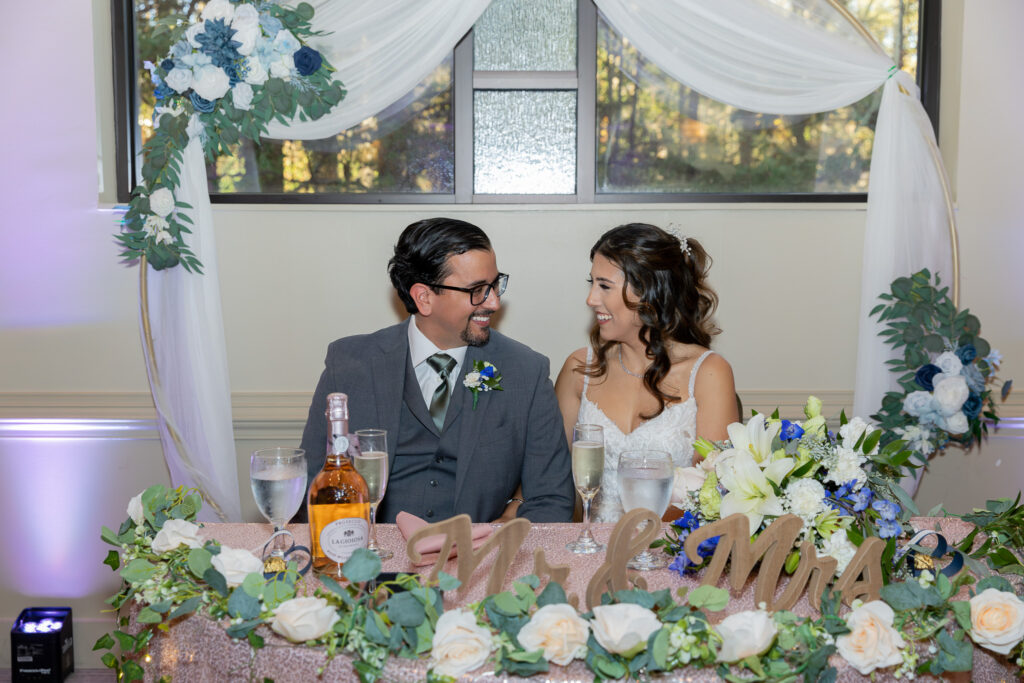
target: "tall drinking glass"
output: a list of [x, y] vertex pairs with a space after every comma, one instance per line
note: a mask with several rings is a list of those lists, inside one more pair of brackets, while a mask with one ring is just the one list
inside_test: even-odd
[[[674, 475], [674, 469], [670, 454], [660, 451], [630, 451], [620, 454], [618, 466], [618, 474], [621, 501], [625, 511], [641, 508], [645, 508], [654, 512], [659, 519], [664, 515], [670, 500]], [[664, 568], [669, 562], [667, 555], [651, 553], [648, 548], [627, 562], [627, 567], [643, 571]]]
[[605, 450], [602, 426], [581, 423], [575, 425], [572, 446], [572, 470], [575, 487], [582, 500], [584, 517], [582, 530], [578, 538], [566, 546], [571, 552], [579, 554], [591, 554], [604, 550], [605, 546], [595, 541], [590, 528], [590, 508], [592, 500], [600, 488], [604, 470]]
[[393, 557], [392, 551], [380, 548], [377, 542], [375, 520], [377, 509], [385, 494], [388, 476], [387, 443], [386, 430], [378, 429], [356, 430], [359, 446], [356, 456], [352, 460], [356, 470], [365, 480], [368, 488], [370, 505], [370, 540], [367, 548], [383, 560]]
[[[277, 447], [255, 451], [251, 454], [250, 465], [250, 481], [255, 501], [263, 516], [274, 525], [274, 532], [284, 531], [286, 524], [297, 512], [305, 497], [307, 478], [306, 457], [303, 449]], [[273, 539], [271, 550], [271, 557], [283, 558], [287, 546], [282, 534]]]

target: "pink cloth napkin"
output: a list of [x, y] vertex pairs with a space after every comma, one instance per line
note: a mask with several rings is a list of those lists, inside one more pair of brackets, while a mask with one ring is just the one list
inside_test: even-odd
[[[417, 542], [415, 548], [422, 556], [420, 562], [414, 563], [417, 567], [432, 564], [437, 560], [445, 538], [442, 533], [424, 538]], [[428, 525], [427, 521], [406, 512], [399, 512], [396, 518], [396, 524], [403, 537], [406, 541], [419, 530]], [[489, 524], [473, 524], [472, 529], [473, 549], [480, 547], [493, 530]], [[457, 546], [453, 545], [448, 560], [457, 556]]]

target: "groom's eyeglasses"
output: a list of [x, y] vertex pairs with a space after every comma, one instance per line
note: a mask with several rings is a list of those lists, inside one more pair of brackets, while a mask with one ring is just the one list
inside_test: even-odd
[[507, 287], [509, 274], [499, 273], [496, 279], [492, 282], [488, 284], [481, 284], [471, 288], [467, 288], [435, 284], [424, 283], [429, 287], [462, 292], [469, 294], [471, 306], [480, 306], [490, 295], [493, 290], [499, 297], [503, 295]]

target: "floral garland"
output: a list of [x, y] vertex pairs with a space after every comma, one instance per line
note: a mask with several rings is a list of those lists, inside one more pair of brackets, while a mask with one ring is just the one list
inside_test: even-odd
[[[888, 668], [896, 676], [971, 670], [973, 642], [1024, 667], [1024, 603], [1006, 579], [992, 575], [968, 589], [969, 601], [954, 598], [975, 579], [965, 572], [953, 579], [926, 571], [918, 578], [884, 586], [881, 599], [855, 606], [842, 618], [838, 595], [825, 591], [819, 618], [800, 617], [788, 611], [766, 612], [763, 608], [732, 614], [714, 625], [708, 615], [728, 607], [728, 592], [712, 586], [650, 592], [633, 588], [602, 596], [603, 603], [584, 614], [568, 603], [563, 587], [553, 581], [541, 588], [537, 576], [523, 577], [509, 590], [446, 613], [440, 591], [458, 588], [458, 580], [441, 572], [437, 584], [423, 584], [409, 575], [375, 585], [381, 566], [378, 557], [360, 548], [342, 568], [349, 585], [322, 578], [323, 588], [308, 596], [293, 563], [281, 574], [262, 575], [262, 562], [248, 551], [230, 548], [202, 538], [201, 528], [193, 523], [202, 499], [192, 491], [154, 486], [135, 496], [128, 504], [128, 517], [117, 532], [103, 527], [102, 538], [116, 547], [105, 560], [123, 579], [122, 589], [108, 601], [117, 610], [133, 600], [140, 604], [133, 630], [126, 616], [95, 644], [105, 664], [117, 672], [119, 680], [143, 680], [142, 664], [154, 634], [176, 618], [198, 612], [224, 623], [228, 637], [246, 640], [254, 650], [266, 644], [256, 628], [264, 625], [294, 643], [325, 647], [328, 658], [348, 652], [361, 682], [380, 680], [389, 656], [430, 659], [429, 681], [448, 681], [491, 666], [496, 674], [529, 676], [582, 659], [597, 679], [644, 678], [654, 672], [714, 666], [718, 675], [729, 680], [790, 680], [794, 673], [808, 680], [835, 678], [828, 657], [837, 653], [863, 675]], [[756, 678], [741, 678], [744, 669]]]
[[134, 188], [121, 230], [115, 237], [123, 248], [121, 255], [126, 262], [144, 257], [157, 271], [180, 264], [188, 271], [202, 272], [202, 265], [184, 240], [193, 221], [184, 211], [193, 207], [175, 198], [180, 181], [182, 154], [191, 140], [198, 138], [208, 159], [231, 152], [229, 148], [243, 138], [257, 142], [271, 120], [319, 119], [344, 98], [347, 92], [332, 76], [334, 69], [319, 52], [304, 43], [303, 38], [316, 35], [310, 25], [315, 10], [304, 1], [293, 8], [262, 0], [239, 3], [229, 0], [210, 0], [205, 6], [198, 23], [190, 25], [182, 18], [172, 32], [170, 53], [156, 64], [145, 62], [155, 86], [154, 134], [143, 146], [142, 182]]
[[[889, 290], [878, 297], [883, 301], [870, 312], [887, 326], [880, 334], [893, 349], [902, 349], [902, 357], [888, 361], [891, 372], [898, 373], [901, 392], [887, 392], [878, 414], [872, 416], [884, 430], [882, 444], [903, 439], [922, 463], [953, 440], [967, 448], [987, 434], [986, 419], [996, 425], [998, 418], [991, 388], [1003, 356], [980, 336], [980, 321], [967, 310], [958, 311], [947, 295], [948, 288], [941, 288], [938, 275], [933, 278], [927, 269], [907, 277], [897, 278]], [[1002, 383], [1001, 396], [1004, 401], [1012, 387], [1012, 379]]]

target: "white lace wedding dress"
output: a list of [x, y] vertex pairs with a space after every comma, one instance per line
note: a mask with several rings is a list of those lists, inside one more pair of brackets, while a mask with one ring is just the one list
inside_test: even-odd
[[[706, 357], [714, 352], [709, 350], [703, 353], [694, 364], [689, 377], [688, 398], [684, 401], [667, 406], [658, 416], [641, 424], [630, 433], [624, 434], [614, 422], [594, 403], [586, 397], [590, 377], [585, 375], [580, 407], [577, 422], [603, 426], [605, 442], [605, 465], [601, 488], [591, 505], [592, 520], [596, 522], [616, 522], [624, 513], [620, 501], [617, 467], [619, 454], [625, 451], [640, 450], [661, 450], [669, 453], [676, 467], [686, 467], [692, 464], [694, 443], [696, 439], [697, 404], [693, 395], [696, 377], [700, 366]], [[587, 363], [591, 362], [592, 351], [588, 348]]]

